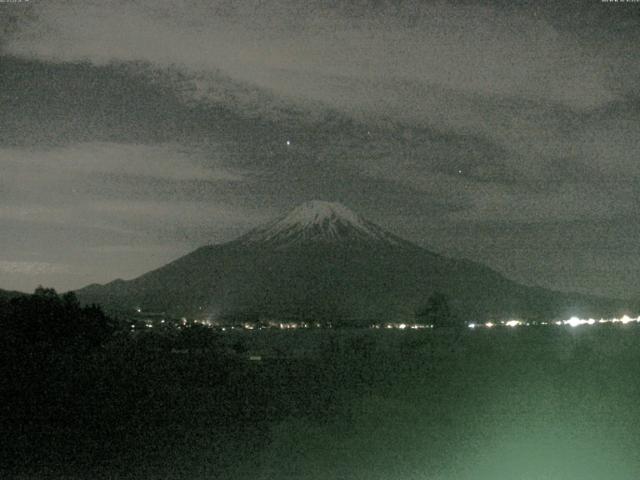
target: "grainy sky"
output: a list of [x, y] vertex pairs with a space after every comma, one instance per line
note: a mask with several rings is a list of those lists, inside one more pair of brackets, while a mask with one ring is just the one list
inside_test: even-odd
[[163, 0], [91, 1], [34, 0], [0, 5], [0, 288], [30, 290], [40, 283], [62, 290], [140, 275], [204, 244], [226, 241], [310, 198], [339, 201], [388, 229], [432, 250], [482, 262], [519, 281], [553, 288], [636, 298], [640, 281], [640, 86], [640, 3], [588, 1], [543, 2], [291, 1], [170, 1]]

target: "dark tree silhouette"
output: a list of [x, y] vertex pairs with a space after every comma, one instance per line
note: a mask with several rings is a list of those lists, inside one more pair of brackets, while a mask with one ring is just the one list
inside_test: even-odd
[[24, 295], [0, 304], [0, 319], [4, 342], [14, 349], [32, 348], [62, 350], [70, 349], [83, 350], [94, 348], [108, 340], [114, 330], [114, 325], [98, 305], [82, 307], [73, 291], [60, 296], [54, 289], [39, 286], [32, 295]]
[[417, 312], [417, 317], [420, 322], [426, 324], [430, 324], [434, 326], [434, 328], [449, 327], [450, 328], [454, 327], [456, 328], [461, 326], [461, 324], [452, 312], [450, 307], [448, 298], [445, 294], [438, 292], [434, 292], [428, 299], [425, 306]]

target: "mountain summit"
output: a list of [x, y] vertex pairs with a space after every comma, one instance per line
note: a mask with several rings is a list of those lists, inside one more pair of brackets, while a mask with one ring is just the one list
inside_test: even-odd
[[351, 243], [385, 243], [391, 245], [400, 245], [402, 240], [365, 219], [340, 203], [317, 200], [312, 200], [299, 205], [288, 213], [262, 226], [255, 229], [237, 240], [242, 244], [266, 244], [283, 247], [311, 242], [332, 243], [344, 242]]

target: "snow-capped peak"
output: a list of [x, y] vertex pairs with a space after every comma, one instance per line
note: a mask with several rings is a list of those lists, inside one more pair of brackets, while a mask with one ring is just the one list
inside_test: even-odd
[[305, 228], [314, 225], [322, 225], [328, 222], [335, 222], [340, 221], [350, 224], [359, 228], [366, 228], [365, 222], [361, 217], [351, 210], [340, 203], [317, 200], [313, 200], [304, 203], [298, 206], [277, 222], [280, 227], [286, 227], [296, 225]]
[[256, 228], [240, 239], [244, 243], [276, 243], [280, 245], [287, 245], [303, 241], [317, 241], [332, 242], [352, 240], [365, 240], [398, 244], [398, 239], [374, 224], [366, 220], [348, 208], [339, 203], [317, 200], [312, 200], [299, 205], [287, 214], [261, 227]]

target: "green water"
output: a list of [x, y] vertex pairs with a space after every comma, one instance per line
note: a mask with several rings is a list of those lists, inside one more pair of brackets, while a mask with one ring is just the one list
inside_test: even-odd
[[[83, 444], [77, 448], [49, 446], [56, 454], [34, 465], [24, 478], [86, 478], [87, 474], [95, 478], [362, 479], [508, 480], [577, 479], [635, 480], [640, 477], [640, 327], [613, 327], [501, 329], [469, 332], [458, 342], [431, 332], [391, 332], [379, 331], [242, 333], [247, 351], [281, 352], [258, 363], [239, 358], [211, 361], [210, 357], [146, 358], [138, 352], [135, 360], [119, 363], [129, 377], [124, 384], [115, 381], [112, 391], [138, 390], [129, 397], [107, 393], [104, 405], [112, 409], [113, 421], [120, 422], [122, 404], [134, 410], [127, 422], [103, 435], [83, 433]], [[59, 463], [75, 459], [63, 469]], [[99, 418], [104, 410], [89, 412]]]

